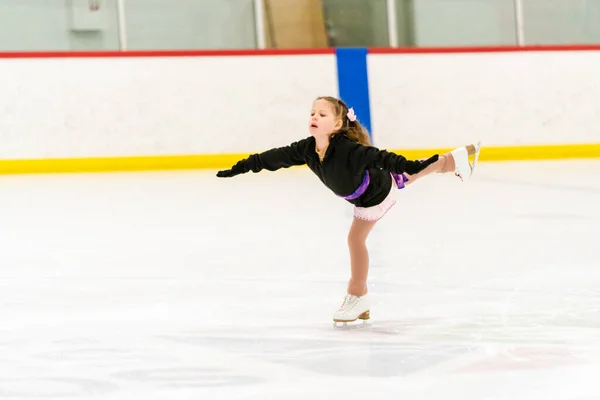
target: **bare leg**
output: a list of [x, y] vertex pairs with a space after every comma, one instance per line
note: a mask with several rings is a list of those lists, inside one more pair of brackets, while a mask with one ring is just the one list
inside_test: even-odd
[[[455, 171], [456, 166], [454, 158], [451, 153], [445, 153], [439, 157], [438, 161], [430, 165], [424, 170], [414, 175], [410, 175], [406, 174], [408, 181], [404, 183], [407, 185], [412, 183], [418, 179], [433, 173], [447, 173]], [[466, 146], [468, 154], [471, 155], [475, 154], [475, 146], [473, 145]]]
[[404, 183], [407, 185], [412, 183], [419, 179], [431, 174], [436, 173], [445, 173], [449, 172], [454, 171], [455, 165], [454, 158], [449, 152], [440, 156], [438, 160], [419, 173], [412, 175], [404, 174], [408, 177], [408, 181]]
[[375, 225], [377, 221], [366, 221], [355, 218], [354, 219], [350, 229], [348, 237], [348, 245], [350, 253], [351, 265], [351, 277], [348, 284], [347, 293], [356, 296], [364, 296], [367, 292], [367, 280], [369, 265], [369, 259], [368, 250], [366, 244], [367, 237]]

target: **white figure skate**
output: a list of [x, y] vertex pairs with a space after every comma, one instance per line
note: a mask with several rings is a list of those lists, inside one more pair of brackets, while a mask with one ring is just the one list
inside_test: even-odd
[[337, 326], [338, 323], [342, 323], [342, 326], [346, 326], [348, 322], [353, 322], [359, 319], [363, 321], [363, 322], [370, 319], [370, 302], [368, 294], [359, 297], [347, 294], [340, 308], [333, 315], [334, 326]]
[[[455, 161], [455, 175], [459, 177], [464, 183], [471, 177], [474, 170], [478, 161], [481, 145], [480, 141], [475, 145], [470, 145], [458, 148], [451, 151]], [[472, 164], [469, 161], [469, 157], [474, 155], [474, 160]]]

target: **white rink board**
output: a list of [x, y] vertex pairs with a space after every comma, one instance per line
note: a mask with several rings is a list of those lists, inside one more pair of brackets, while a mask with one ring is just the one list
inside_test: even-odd
[[[307, 122], [311, 103], [318, 95], [338, 95], [336, 55], [263, 56], [16, 59], [0, 59], [0, 141], [0, 159], [17, 159], [250, 153], [288, 144], [308, 135]], [[565, 51], [561, 52], [543, 52], [424, 54], [372, 54], [368, 56], [373, 136], [375, 146], [391, 149], [451, 147], [480, 139], [488, 146], [600, 143], [596, 117], [600, 112], [600, 51]]]
[[326, 55], [234, 57], [115, 58], [9, 59], [0, 60], [0, 141], [0, 157], [5, 159], [188, 154], [249, 152], [286, 144], [309, 135], [307, 125], [311, 103], [317, 95], [334, 95], [338, 94], [335, 58], [334, 54]]
[[600, 113], [600, 51], [566, 51], [562, 52], [538, 52], [439, 54], [373, 54], [368, 57], [372, 119], [376, 145], [385, 148], [425, 148], [450, 147], [481, 139], [487, 145], [537, 145], [576, 143], [600, 143], [598, 120]]

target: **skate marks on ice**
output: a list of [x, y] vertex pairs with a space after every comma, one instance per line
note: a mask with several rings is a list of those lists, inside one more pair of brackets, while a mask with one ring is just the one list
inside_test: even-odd
[[332, 329], [335, 331], [366, 331], [373, 335], [400, 336], [405, 335], [409, 332], [422, 326], [431, 324], [438, 320], [434, 318], [426, 318], [406, 320], [375, 320], [372, 318], [365, 320], [356, 319], [356, 321], [346, 322], [332, 322]]
[[189, 345], [214, 348], [244, 358], [258, 360], [265, 364], [281, 365], [293, 369], [298, 369], [313, 374], [342, 377], [388, 377], [409, 375], [415, 372], [469, 351], [468, 347], [461, 345], [451, 345], [421, 344], [397, 340], [397, 335], [402, 335], [402, 326], [395, 333], [390, 329], [371, 324], [365, 327], [366, 331], [345, 332], [353, 334], [341, 335], [330, 327], [315, 329], [300, 326], [280, 327], [244, 328], [244, 332], [239, 334], [234, 330], [212, 331], [198, 331], [179, 335], [162, 336], [167, 340]]
[[[53, 399], [92, 398], [115, 395], [127, 398], [127, 394], [141, 390], [153, 394], [160, 391], [226, 389], [232, 391], [237, 389], [266, 383], [266, 377], [228, 367], [226, 363], [207, 360], [197, 354], [190, 353], [188, 347], [181, 348], [171, 342], [166, 347], [164, 340], [154, 335], [148, 336], [141, 335], [133, 337], [127, 333], [115, 337], [108, 335], [92, 339], [93, 332], [66, 339], [64, 333], [60, 339], [47, 338], [41, 339], [24, 338], [11, 341], [11, 348], [5, 350], [0, 367], [0, 398], [20, 399], [37, 398]], [[144, 398], [155, 399], [152, 394]]]
[[[233, 330], [207, 330], [164, 336], [165, 340], [196, 346], [215, 348], [227, 353], [258, 360], [266, 364], [277, 364], [315, 374], [344, 377], [393, 377], [432, 373], [453, 374], [483, 374], [491, 372], [502, 372], [552, 369], [573, 366], [586, 366], [600, 368], [600, 344], [596, 343], [600, 321], [582, 320], [572, 316], [561, 319], [545, 314], [512, 315], [508, 321], [497, 315], [463, 318], [446, 318], [406, 321], [372, 321], [350, 325], [341, 329], [322, 324], [318, 327], [310, 326], [280, 326], [245, 328], [243, 334]], [[577, 330], [577, 320], [582, 329]]]
[[163, 388], [170, 388], [174, 389], [183, 388], [210, 388], [240, 386], [249, 386], [261, 384], [267, 382], [266, 378], [258, 376], [237, 374], [225, 368], [197, 368], [193, 367], [185, 368], [169, 368], [141, 369], [112, 374], [112, 378], [141, 382], [150, 382]]
[[[97, 379], [84, 374], [65, 373], [61, 368], [64, 364], [56, 363], [56, 359], [46, 361], [37, 349], [41, 346], [51, 346], [38, 341], [33, 343], [25, 338], [3, 340], [0, 344], [0, 350], [2, 354], [0, 361], [0, 399], [7, 398], [13, 399], [38, 398], [68, 399], [102, 395], [120, 390], [118, 385], [105, 379]], [[0, 330], [0, 336], [4, 336], [4, 332]]]
[[113, 383], [101, 380], [70, 378], [42, 377], [36, 378], [0, 378], [0, 398], [22, 399], [23, 398], [54, 398], [58, 399], [73, 398], [79, 398], [89, 396], [97, 396], [117, 391], [119, 387]]
[[[91, 331], [66, 336], [64, 331], [52, 336], [23, 338], [5, 341], [3, 351], [4, 368], [0, 367], [0, 398], [80, 398], [115, 393], [121, 398], [127, 398], [130, 393], [145, 391], [149, 400], [158, 391], [188, 390], [192, 393], [215, 389], [236, 395], [249, 390], [267, 390], [268, 385], [287, 382], [292, 371], [297, 379], [303, 379], [302, 372], [310, 378], [319, 377], [363, 378], [422, 377], [417, 382], [448, 378], [483, 379], [496, 373], [527, 374], [533, 371], [549, 371], [558, 369], [600, 367], [600, 316], [595, 309], [566, 308], [545, 312], [514, 313], [504, 316], [494, 314], [415, 319], [382, 320], [374, 318], [361, 329], [338, 330], [332, 328], [329, 322], [282, 325], [234, 326], [220, 329], [171, 330], [161, 335], [154, 329], [137, 332], [103, 333], [99, 335]], [[590, 390], [589, 395], [599, 395], [598, 391]]]
[[[0, 398], [20, 399], [39, 398], [64, 399], [100, 396], [119, 391], [119, 385], [110, 380], [90, 375], [89, 371], [85, 372], [78, 368], [70, 369], [69, 351], [70, 347], [67, 341], [38, 340], [22, 337], [22, 338], [10, 340], [0, 345], [2, 356], [0, 360]], [[87, 346], [91, 343], [86, 341], [83, 346]], [[0, 331], [0, 336], [5, 333]]]

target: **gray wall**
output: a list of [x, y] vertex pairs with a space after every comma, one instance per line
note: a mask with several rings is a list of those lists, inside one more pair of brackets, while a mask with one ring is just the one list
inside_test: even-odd
[[[126, 0], [128, 47], [132, 49], [185, 49], [256, 48], [253, 0]], [[101, 7], [95, 14], [88, 11], [88, 0], [0, 0], [0, 51], [29, 50], [111, 50], [119, 48], [117, 10], [117, 0], [99, 0]], [[397, 4], [398, 35], [401, 46], [516, 45], [515, 14], [512, 0], [395, 0]], [[600, 0], [522, 0], [524, 7], [526, 44], [583, 44], [600, 43]], [[331, 46], [388, 46], [387, 24], [385, 0], [323, 0], [324, 13], [332, 36]]]
[[[413, 45], [423, 46], [516, 45], [515, 13], [513, 0], [396, 0], [399, 5], [409, 1], [413, 5], [412, 21]], [[600, 0], [522, 0], [525, 25], [525, 44], [585, 44], [600, 43]]]
[[116, 1], [111, 1], [101, 9], [103, 29], [91, 31], [73, 31], [73, 15], [71, 11], [71, 2], [67, 0], [0, 0], [0, 50], [8, 51], [55, 50], [108, 49], [118, 49], [119, 45], [118, 36], [116, 6]]
[[[128, 47], [132, 49], [193, 49], [230, 48], [256, 48], [253, 0], [126, 0]], [[115, 50], [119, 48], [117, 5], [117, 0], [100, 0], [100, 9], [94, 13], [89, 12], [87, 0], [0, 0], [0, 51], [30, 50]]]
[[415, 44], [421, 46], [497, 45], [512, 45], [516, 44], [515, 22], [513, 0], [413, 0], [413, 32]]
[[252, 0], [126, 0], [128, 47], [132, 49], [207, 49], [230, 48], [256, 48], [254, 4]]
[[523, 0], [525, 22], [525, 40], [531, 44], [571, 44], [575, 43], [588, 44], [595, 44], [600, 43], [600, 0]]
[[[474, 46], [517, 45], [516, 21], [514, 0], [396, 0], [399, 46]], [[600, 0], [522, 0], [525, 23], [525, 36], [526, 44], [583, 44], [600, 43]], [[323, 0], [325, 13], [332, 38], [332, 45], [341, 46], [388, 46], [386, 8], [385, 0]]]

